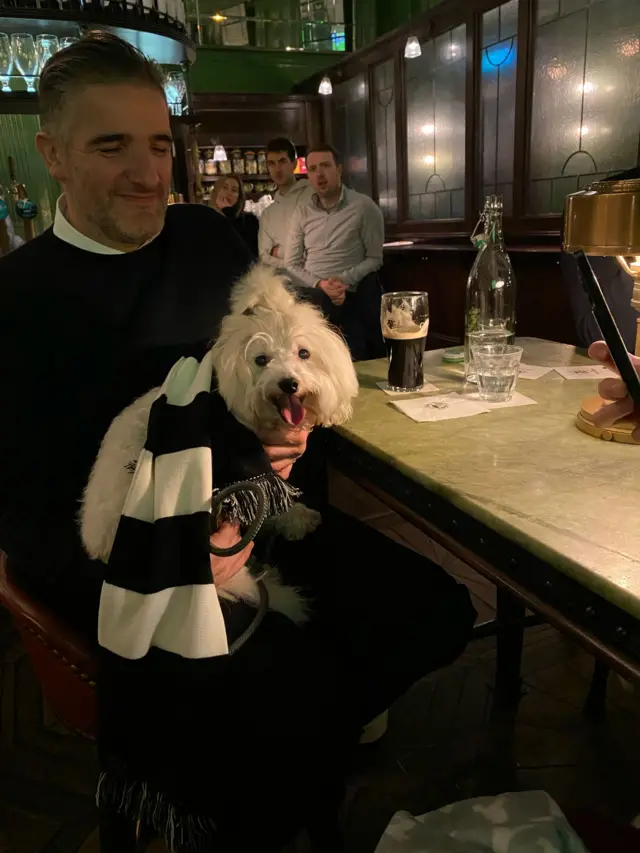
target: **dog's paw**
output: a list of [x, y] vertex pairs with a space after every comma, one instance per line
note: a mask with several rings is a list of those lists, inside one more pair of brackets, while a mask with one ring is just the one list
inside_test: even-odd
[[314, 532], [318, 528], [322, 521], [322, 517], [320, 513], [307, 507], [301, 503], [295, 503], [290, 510], [282, 515], [277, 517], [274, 521], [276, 531], [289, 541], [298, 541], [303, 539], [307, 535]]
[[265, 567], [260, 577], [267, 591], [269, 602], [269, 609], [279, 612], [291, 619], [295, 624], [300, 625], [309, 621], [310, 616], [308, 600], [304, 598], [299, 589], [282, 584], [278, 570], [272, 567]]

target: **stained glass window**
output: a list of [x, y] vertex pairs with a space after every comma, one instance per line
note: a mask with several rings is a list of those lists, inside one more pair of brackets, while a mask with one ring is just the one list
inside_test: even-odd
[[599, 177], [637, 165], [640, 125], [640, 3], [627, 0], [549, 0], [538, 0], [536, 28], [529, 178], [527, 207], [530, 214], [560, 213], [566, 196]]
[[366, 120], [366, 106], [368, 95], [368, 88], [364, 73], [334, 86], [332, 100], [332, 125], [334, 141], [343, 159], [343, 176], [345, 184], [360, 192], [371, 195], [371, 180], [368, 168]]
[[466, 72], [466, 28], [463, 24], [422, 45], [422, 55], [417, 59], [405, 60], [407, 112], [408, 217], [415, 220], [463, 219], [465, 211], [465, 100]]
[[485, 13], [482, 19], [481, 85], [482, 171], [482, 195], [499, 194], [503, 196], [505, 213], [512, 213], [515, 122], [518, 0], [510, 1]]
[[374, 111], [374, 128], [376, 151], [376, 166], [378, 202], [386, 221], [393, 222], [397, 221], [397, 177], [396, 154], [396, 126], [395, 115], [396, 103], [394, 73], [394, 63], [392, 59], [375, 66], [373, 71]]

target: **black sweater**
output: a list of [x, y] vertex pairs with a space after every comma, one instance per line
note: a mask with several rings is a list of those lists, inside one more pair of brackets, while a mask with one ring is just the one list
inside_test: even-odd
[[76, 248], [56, 238], [51, 229], [0, 261], [0, 548], [8, 553], [11, 567], [21, 584], [82, 630], [94, 631], [101, 577], [99, 565], [89, 560], [82, 548], [76, 521], [80, 498], [101, 441], [113, 418], [137, 397], [162, 382], [171, 366], [183, 355], [202, 355], [227, 308], [230, 286], [252, 262], [248, 250], [226, 219], [201, 206], [178, 205], [168, 208], [164, 229], [154, 241], [136, 252], [116, 255], [99, 255]]

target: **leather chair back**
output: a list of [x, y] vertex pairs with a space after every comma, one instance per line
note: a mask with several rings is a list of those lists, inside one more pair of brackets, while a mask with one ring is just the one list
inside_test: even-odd
[[6, 555], [0, 550], [0, 602], [11, 614], [16, 628], [19, 633], [45, 697], [53, 710], [67, 726], [90, 738], [94, 738], [96, 733], [96, 707], [95, 688], [97, 668], [96, 650], [73, 630], [66, 626], [45, 606], [29, 597], [11, 578]]

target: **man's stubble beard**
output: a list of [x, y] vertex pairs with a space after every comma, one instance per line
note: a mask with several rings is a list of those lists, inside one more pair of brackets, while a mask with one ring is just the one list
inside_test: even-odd
[[[154, 222], [149, 224], [145, 230], [129, 228], [112, 213], [110, 204], [94, 207], [88, 217], [99, 230], [111, 241], [119, 244], [126, 245], [136, 248], [141, 246], [156, 236], [163, 228], [167, 205], [158, 200], [158, 213], [153, 215]], [[136, 218], [140, 220], [144, 215], [141, 211]]]

